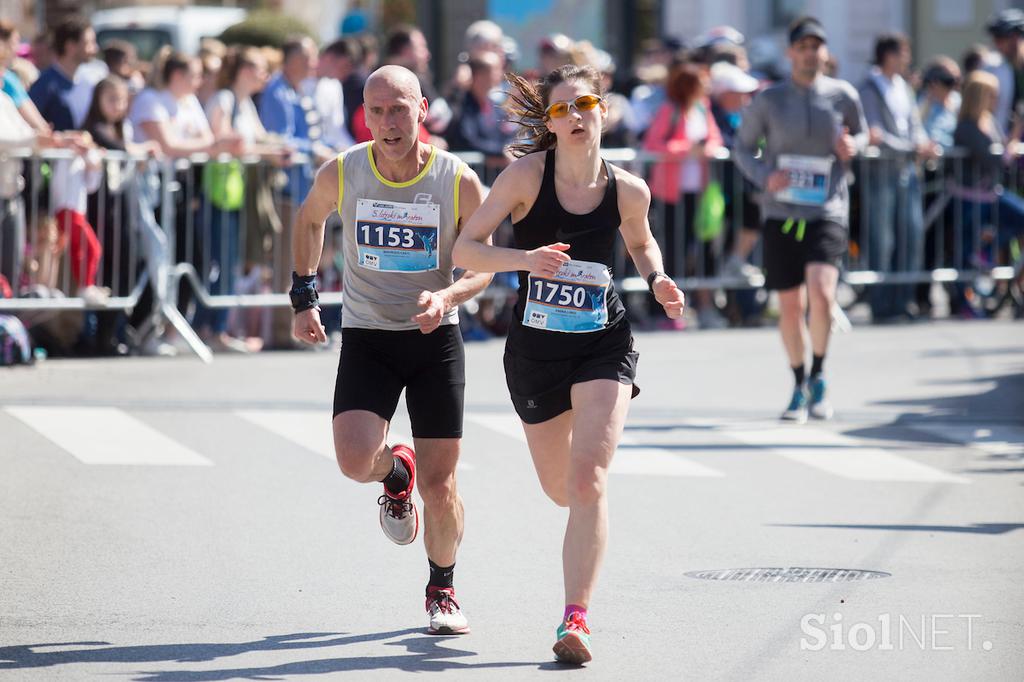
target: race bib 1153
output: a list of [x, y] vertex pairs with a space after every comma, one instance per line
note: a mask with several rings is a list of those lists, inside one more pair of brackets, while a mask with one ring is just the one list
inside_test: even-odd
[[438, 269], [439, 206], [435, 203], [419, 204], [383, 201], [368, 199], [358, 199], [356, 210], [355, 239], [359, 266], [369, 269], [386, 272], [424, 272]]

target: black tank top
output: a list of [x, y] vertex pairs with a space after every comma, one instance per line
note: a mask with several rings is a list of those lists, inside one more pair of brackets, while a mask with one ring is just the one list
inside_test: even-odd
[[543, 180], [536, 200], [527, 215], [513, 226], [515, 248], [529, 250], [559, 242], [571, 244], [567, 254], [574, 260], [605, 264], [613, 276], [613, 282], [606, 291], [608, 322], [602, 330], [586, 333], [567, 333], [533, 328], [522, 324], [527, 299], [529, 272], [518, 272], [519, 286], [514, 320], [508, 339], [510, 349], [524, 356], [540, 359], [559, 359], [573, 357], [592, 349], [596, 350], [610, 341], [620, 342], [623, 330], [627, 341], [630, 337], [624, 306], [614, 288], [613, 259], [618, 230], [621, 224], [614, 170], [609, 162], [603, 161], [608, 181], [602, 201], [593, 211], [583, 215], [567, 212], [558, 200], [555, 187], [555, 149], [546, 151]]

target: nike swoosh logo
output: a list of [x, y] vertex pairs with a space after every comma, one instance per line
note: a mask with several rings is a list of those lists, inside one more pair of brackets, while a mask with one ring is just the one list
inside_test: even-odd
[[598, 226], [571, 232], [567, 232], [561, 228], [557, 228], [555, 232], [555, 238], [559, 241], [569, 241], [574, 238], [587, 235], [598, 231], [602, 231], [608, 228], [599, 225]]

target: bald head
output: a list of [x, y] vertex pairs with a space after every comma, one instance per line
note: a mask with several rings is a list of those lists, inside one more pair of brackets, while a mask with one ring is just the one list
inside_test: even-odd
[[420, 124], [426, 119], [427, 103], [422, 94], [417, 76], [411, 70], [395, 65], [388, 65], [378, 69], [369, 76], [364, 87], [364, 103], [365, 121], [375, 141], [382, 144], [374, 145], [378, 152], [391, 159], [403, 158], [415, 152]]
[[379, 68], [370, 74], [364, 86], [364, 97], [369, 99], [372, 93], [378, 96], [388, 94], [396, 98], [408, 97], [417, 102], [423, 97], [418, 78], [413, 72], [404, 67], [396, 65], [386, 65]]

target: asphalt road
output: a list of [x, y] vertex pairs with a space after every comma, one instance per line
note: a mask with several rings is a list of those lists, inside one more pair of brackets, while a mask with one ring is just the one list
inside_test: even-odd
[[[474, 631], [463, 637], [428, 637], [422, 595], [427, 566], [421, 544], [398, 548], [384, 539], [377, 524], [377, 487], [345, 481], [332, 460], [329, 421], [336, 355], [330, 351], [219, 358], [209, 367], [191, 359], [66, 360], [0, 372], [0, 679], [204, 680], [333, 678], [374, 679], [441, 673], [447, 678], [730, 679], [1022, 679], [1024, 657], [1024, 324], [948, 322], [894, 327], [860, 327], [836, 338], [827, 366], [837, 413], [834, 422], [784, 428], [775, 419], [787, 401], [790, 378], [775, 330], [638, 334], [641, 395], [635, 400], [610, 483], [611, 543], [591, 614], [595, 660], [583, 670], [553, 664], [550, 649], [562, 607], [560, 553], [565, 514], [543, 497], [505, 391], [499, 341], [469, 344], [466, 436], [459, 477], [468, 526], [456, 571], [456, 587]], [[404, 414], [393, 430], [409, 433]]]

